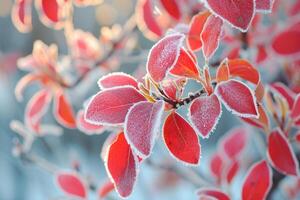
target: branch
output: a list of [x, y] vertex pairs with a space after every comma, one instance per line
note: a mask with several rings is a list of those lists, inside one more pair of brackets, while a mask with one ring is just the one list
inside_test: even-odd
[[67, 88], [73, 88], [80, 84], [83, 79], [91, 72], [99, 66], [103, 64], [109, 60], [115, 53], [118, 49], [119, 44], [130, 35], [133, 31], [137, 29], [136, 18], [135, 20], [135, 15], [132, 15], [125, 24], [123, 28], [123, 33], [116, 41], [112, 42], [112, 46], [105, 56], [101, 58], [97, 61], [94, 64], [92, 68], [91, 68], [80, 76], [75, 82], [70, 85], [65, 84], [61, 84], [62, 87]]

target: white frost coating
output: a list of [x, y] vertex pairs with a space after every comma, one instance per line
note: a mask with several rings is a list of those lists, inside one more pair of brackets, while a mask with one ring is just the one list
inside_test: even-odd
[[[273, 173], [271, 168], [266, 162], [269, 174], [269, 183], [270, 183], [268, 187], [266, 192], [265, 193], [264, 197], [261, 199], [266, 199], [267, 196], [273, 184], [273, 178], [272, 180]], [[265, 162], [267, 161], [263, 160], [259, 162], [258, 162], [251, 166], [249, 170], [247, 172], [242, 182], [242, 190], [243, 188], [243, 187], [248, 177], [253, 169], [254, 168], [258, 165], [265, 161]]]
[[[215, 130], [220, 118], [222, 114], [222, 108], [221, 103], [218, 98], [218, 100], [220, 108], [220, 112], [218, 116], [215, 120], [215, 122], [209, 133], [205, 136], [200, 131], [193, 122], [192, 119], [191, 113], [191, 109], [192, 103], [190, 105], [188, 111], [188, 118], [191, 123], [191, 125], [199, 136], [200, 136], [204, 139], [208, 139], [209, 137], [214, 131]], [[204, 97], [199, 97], [195, 99], [195, 100], [199, 98], [206, 98]]]
[[247, 32], [255, 15], [256, 11], [256, 4], [255, 0], [253, 0], [253, 13], [251, 17], [250, 21], [246, 29], [243, 29], [234, 25], [226, 19], [221, 16], [215, 12], [214, 11], [209, 5], [207, 1], [208, 0], [203, 0], [204, 5], [208, 8], [210, 12], [211, 12], [215, 15], [219, 17], [224, 21], [226, 21], [229, 25], [230, 23], [231, 27], [235, 28], [242, 32]]
[[[232, 80], [225, 81], [217, 85], [215, 89], [215, 93], [216, 95], [222, 102], [226, 108], [227, 110], [240, 117], [249, 118], [254, 118], [258, 119], [259, 118], [259, 114], [256, 102], [256, 98], [252, 91], [247, 85], [240, 81], [234, 80], [230, 79]], [[241, 113], [237, 111], [236, 110], [231, 108], [222, 97], [219, 93], [218, 90], [219, 85], [225, 84], [229, 81], [233, 81], [238, 82], [248, 88], [249, 92], [250, 92], [253, 99], [254, 106], [256, 111], [257, 115]]]
[[[291, 155], [295, 164], [296, 172], [296, 173], [298, 177], [300, 173], [299, 170], [299, 164], [297, 159], [289, 142], [284, 134], [278, 126], [276, 129], [276, 130], [280, 135], [286, 143], [290, 152], [291, 152]], [[268, 150], [267, 151], [267, 158], [268, 160], [275, 169], [286, 175], [290, 175], [288, 174], [284, 171], [280, 169], [276, 166], [271, 158], [271, 157]]]
[[[272, 12], [273, 7], [275, 0], [270, 0], [270, 8], [267, 10], [263, 9], [259, 9], [255, 7], [256, 12], [263, 13], [264, 14], [268, 14]], [[255, 0], [255, 4], [256, 2], [258, 0]]]
[[[197, 167], [199, 166], [202, 154], [201, 149], [201, 144], [198, 137], [197, 135], [197, 141], [200, 147], [200, 150], [198, 162], [194, 164], [183, 161], [178, 158], [174, 155], [173, 154], [168, 147], [166, 143], [165, 138], [166, 137], [162, 136], [163, 140], [164, 143], [167, 149], [167, 150], [171, 156], [172, 157], [177, 161], [182, 164], [189, 167]], [[184, 120], [189, 124], [188, 121], [185, 120], [180, 114], [176, 112], [176, 114], [177, 114]], [[165, 123], [164, 121], [163, 130], [164, 130]]]
[[[124, 77], [129, 78], [138, 83], [137, 79], [134, 79], [136, 78], [126, 73], [122, 72], [112, 72], [114, 73], [110, 73], [101, 77], [97, 82], [97, 84], [100, 90], [108, 89], [110, 89], [105, 87], [100, 83], [104, 80], [110, 77], [115, 76], [126, 76]], [[125, 86], [133, 86], [131, 85], [122, 85]], [[111, 88], [117, 87], [119, 86], [115, 86]]]
[[128, 85], [124, 86], [118, 86], [111, 88], [103, 89], [105, 90], [100, 91], [91, 97], [89, 101], [84, 109], [84, 120], [91, 124], [96, 125], [108, 126], [115, 127], [119, 127], [123, 125], [125, 123], [113, 123], [115, 124], [109, 123], [105, 123], [92, 120], [91, 120], [86, 117], [87, 113], [87, 109], [91, 106], [90, 105], [95, 98], [103, 92], [105, 91], [112, 90], [116, 90], [122, 88], [131, 88], [135, 90], [140, 94], [142, 95], [135, 87]]
[[[150, 141], [150, 150], [149, 155], [146, 155], [139, 151], [136, 147], [132, 142], [128, 134], [127, 126], [128, 120], [128, 118], [133, 109], [138, 106], [142, 104], [147, 103], [147, 101], [142, 101], [135, 104], [131, 107], [127, 113], [124, 124], [124, 133], [126, 140], [134, 152], [135, 153], [140, 157], [143, 159], [145, 159], [151, 155], [155, 140], [157, 139], [158, 133], [160, 130], [161, 123], [164, 110], [164, 101], [161, 100], [156, 102], [156, 103], [160, 103], [162, 104], [156, 114], [156, 118], [153, 124], [152, 124], [153, 126], [151, 130], [152, 131], [154, 132], [150, 133], [149, 132], [151, 140]], [[150, 117], [151, 119], [151, 116]]]
[[[176, 36], [180, 36], [180, 40], [179, 38], [176, 51], [176, 57], [174, 61], [170, 67], [169, 65], [169, 67], [166, 71], [164, 75], [164, 77], [167, 75], [171, 68], [173, 68], [177, 61], [180, 53], [180, 48], [182, 45], [185, 38], [185, 36], [184, 35], [180, 33], [175, 33], [177, 34], [168, 35], [163, 38], [160, 40], [153, 46], [152, 47], [149, 52], [147, 59], [146, 67], [147, 75], [148, 73], [151, 77], [151, 73], [149, 73], [149, 69], [148, 69], [150, 57], [152, 53], [152, 50], [156, 48], [160, 43], [161, 42], [164, 40], [168, 39], [168, 38]], [[156, 59], [160, 59], [162, 58], [158, 58]], [[162, 56], [164, 56], [163, 54]]]
[[[117, 186], [108, 168], [108, 163], [107, 165], [108, 159], [108, 155], [111, 147], [118, 138], [118, 136], [116, 136], [115, 140], [109, 145], [106, 151], [103, 159], [105, 168], [108, 176], [112, 183], [113, 183], [114, 187], [116, 190], [119, 197], [123, 199], [126, 199], [130, 196], [125, 197], [121, 196], [121, 195]], [[137, 155], [131, 150], [131, 152], [133, 156], [135, 162], [135, 166], [136, 176], [134, 178], [134, 184], [133, 184], [131, 193], [132, 193], [134, 188], [135, 188], [136, 182], [137, 177], [139, 172], [139, 163]], [[127, 139], [126, 140], [127, 142]], [[130, 149], [130, 146], [129, 147]]]
[[[212, 15], [210, 16], [209, 16], [204, 25], [203, 30], [200, 35], [200, 37], [202, 44], [202, 51], [203, 55], [207, 61], [208, 60], [214, 55], [214, 54], [217, 50], [219, 46], [221, 38], [221, 34], [223, 29], [223, 21], [222, 21], [222, 25], [221, 25], [219, 34], [218, 35], [217, 43], [216, 47], [211, 53], [208, 58], [207, 56], [206, 58], [206, 54], [205, 56], [204, 51], [205, 48], [204, 47], [206, 46], [206, 42], [204, 42], [202, 37], [203, 31], [207, 29], [207, 26], [211, 25], [207, 22], [210, 22], [209, 20], [211, 19], [209, 18], [215, 17], [215, 18], [217, 17]], [[221, 18], [219, 19], [223, 20]]]

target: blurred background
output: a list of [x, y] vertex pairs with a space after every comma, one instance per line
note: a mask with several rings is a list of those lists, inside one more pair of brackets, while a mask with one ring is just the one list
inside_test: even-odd
[[[0, 178], [0, 200], [16, 200], [67, 199], [55, 184], [53, 175], [46, 170], [25, 160], [15, 158], [12, 153], [15, 139], [18, 135], [10, 129], [10, 121], [15, 120], [23, 121], [25, 105], [36, 90], [36, 87], [29, 87], [25, 92], [23, 103], [17, 102], [14, 94], [14, 90], [17, 82], [25, 73], [16, 68], [16, 60], [31, 53], [34, 41], [41, 40], [47, 44], [56, 43], [60, 54], [67, 54], [68, 50], [63, 31], [56, 31], [45, 26], [40, 21], [36, 10], [32, 9], [33, 30], [26, 34], [18, 32], [12, 23], [10, 14], [13, 0], [0, 0]], [[79, 164], [81, 172], [88, 175], [97, 186], [108, 180], [100, 155], [101, 147], [109, 132], [98, 135], [89, 136], [76, 129], [64, 129], [63, 135], [59, 137], [53, 136], [48, 136], [36, 139], [32, 147], [32, 152], [63, 170], [67, 170]], [[144, 164], [139, 176], [137, 186], [130, 199], [135, 200], [171, 199], [175, 200], [190, 199], [196, 199], [194, 185], [178, 178], [176, 175]], [[90, 32], [97, 37], [102, 27], [125, 23], [135, 10], [136, 0], [104, 0], [94, 7], [75, 7], [74, 14], [74, 27]], [[209, 176], [209, 169], [206, 168], [209, 156], [214, 149], [219, 138], [230, 129], [241, 122], [224, 109], [223, 113], [217, 128], [209, 140], [201, 140], [202, 148], [202, 158], [199, 168], [191, 168], [192, 171], [202, 172], [204, 176]], [[85, 91], [76, 88], [67, 92], [74, 101], [73, 105], [76, 110], [80, 109], [87, 98], [99, 90], [96, 83], [102, 72], [98, 72], [92, 76]], [[171, 157], [164, 146], [162, 140], [158, 140], [152, 157], [154, 161], [178, 164]], [[136, 61], [120, 63], [120, 71], [132, 73], [146, 60], [146, 53]], [[139, 55], [154, 45], [139, 32], [136, 34], [138, 47], [133, 54]], [[237, 177], [233, 191], [239, 191], [241, 181], [243, 177]], [[260, 143], [251, 142], [254, 158], [259, 148], [253, 148]], [[50, 113], [45, 119], [54, 125], [56, 122]], [[97, 199], [97, 192], [89, 192], [89, 199]], [[118, 199], [117, 194], [113, 194], [107, 199]], [[186, 167], [179, 163], [178, 168]], [[231, 194], [238, 197], [239, 192]], [[268, 76], [267, 80], [276, 76]], [[267, 68], [260, 69], [263, 73]], [[77, 96], [78, 91], [81, 95]]]

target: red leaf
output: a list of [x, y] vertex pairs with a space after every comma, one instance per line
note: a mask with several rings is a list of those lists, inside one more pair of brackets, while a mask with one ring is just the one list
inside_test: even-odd
[[119, 72], [115, 72], [104, 76], [98, 80], [98, 85], [102, 90], [105, 89], [112, 88], [118, 86], [123, 86], [127, 85], [135, 87], [137, 90], [138, 88], [138, 84], [137, 80], [133, 77], [125, 73]]
[[69, 7], [65, 5], [70, 3], [69, 1], [51, 0], [37, 0], [35, 1], [36, 5], [37, 10], [38, 9], [40, 16], [41, 21], [47, 26], [53, 27], [57, 29], [59, 29], [63, 27], [64, 23], [64, 19], [68, 13], [67, 7]]
[[203, 45], [203, 54], [206, 60], [207, 60], [214, 54], [217, 49], [219, 45], [220, 38], [222, 30], [223, 22], [220, 18], [213, 15], [211, 15], [207, 20], [204, 27], [200, 37]]
[[290, 116], [294, 121], [295, 119], [295, 121], [299, 119], [300, 121], [300, 94], [297, 94], [296, 98], [295, 99], [294, 104], [291, 111]]
[[296, 29], [291, 29], [285, 30], [281, 32], [275, 36], [272, 42], [272, 47], [276, 53], [281, 55], [284, 56], [299, 54], [300, 52], [300, 31]]
[[87, 196], [87, 191], [86, 186], [82, 179], [75, 173], [71, 172], [61, 172], [56, 175], [56, 180], [59, 186], [63, 191], [64, 192], [69, 195], [78, 197], [82, 198], [86, 198]]
[[138, 160], [136, 156], [132, 151], [130, 147], [125, 138], [124, 133], [120, 133], [115, 141], [110, 146], [107, 153], [105, 166], [108, 174], [115, 186], [116, 190], [121, 197], [128, 197], [132, 193], [134, 185], [136, 180], [138, 167]]
[[300, 1], [298, 0], [296, 1], [295, 1], [293, 5], [291, 7], [289, 11], [289, 15], [293, 16], [298, 14], [300, 11]]
[[100, 199], [101, 197], [101, 199], [106, 197], [110, 192], [114, 190], [114, 184], [109, 180], [108, 179], [105, 183], [98, 188], [98, 195]]
[[122, 86], [120, 87], [116, 87], [101, 91], [94, 96], [87, 107], [85, 113], [85, 117], [88, 122], [93, 124], [100, 125], [108, 124], [109, 125], [119, 125], [124, 123], [126, 115], [130, 107], [137, 102], [144, 101], [145, 99], [136, 89], [130, 86]]
[[212, 157], [212, 158], [210, 162], [210, 169], [212, 174], [217, 178], [218, 182], [220, 182], [222, 178], [223, 174], [224, 164], [223, 155], [222, 157], [219, 153], [215, 153]]
[[241, 59], [235, 59], [231, 60], [228, 60], [228, 64], [229, 70], [231, 76], [236, 77], [236, 76], [253, 83], [254, 84], [258, 84], [260, 80], [260, 76], [258, 70], [251, 65], [247, 60]]
[[243, 183], [242, 190], [242, 200], [262, 200], [266, 199], [266, 197], [271, 188], [272, 184], [272, 171], [265, 160], [261, 160], [263, 161], [258, 162], [253, 165], [252, 165], [247, 174]]
[[167, 118], [164, 124], [163, 129], [163, 135], [165, 143], [167, 147], [173, 156], [183, 162], [190, 164], [199, 164], [200, 159], [201, 149], [198, 137], [194, 130], [187, 121], [178, 114], [176, 112], [172, 112]]
[[257, 49], [258, 53], [257, 51], [256, 63], [260, 63], [266, 60], [268, 56], [267, 52], [266, 47], [262, 45], [258, 45]]
[[272, 7], [275, 0], [255, 0], [255, 6], [257, 11], [266, 12], [270, 12], [272, 11]]
[[228, 61], [226, 58], [220, 65], [217, 70], [216, 75], [216, 79], [217, 83], [219, 83], [223, 81], [227, 81], [229, 78], [230, 73], [229, 75]]
[[160, 130], [161, 118], [163, 114], [164, 109], [164, 105], [163, 101], [158, 101], [154, 103], [144, 101], [135, 104], [129, 110], [125, 120], [125, 125], [124, 130], [126, 138], [131, 147], [135, 152], [139, 156], [143, 159], [150, 155], [151, 152], [154, 145], [154, 142]]
[[238, 29], [244, 32], [247, 31], [247, 30], [250, 25], [255, 13], [255, 6], [254, 0], [247, 0], [243, 1], [235, 0], [206, 0], [207, 4], [211, 11], [218, 16], [225, 20], [233, 26]]
[[160, 0], [161, 3], [165, 9], [170, 15], [171, 16], [175, 19], [178, 20], [181, 18], [181, 11], [178, 4], [177, 0]]
[[228, 80], [217, 85], [215, 89], [215, 92], [219, 99], [221, 100], [228, 110], [237, 115], [241, 117], [247, 117], [258, 118], [258, 109], [257, 107], [255, 98], [250, 88], [243, 83], [239, 81], [235, 80]]
[[237, 128], [235, 128], [230, 131], [224, 136], [223, 135], [221, 145], [226, 155], [231, 159], [236, 159], [240, 154], [244, 148], [246, 144], [247, 140], [247, 136], [246, 134], [247, 130], [245, 128], [241, 127]]
[[139, 28], [143, 31], [145, 31], [146, 28], [149, 29], [154, 37], [159, 37], [163, 35], [163, 31], [162, 29], [156, 20], [153, 13], [152, 2], [151, 0], [142, 0], [138, 2], [136, 10], [137, 10], [137, 21]]
[[200, 199], [204, 198], [220, 200], [230, 200], [230, 199], [227, 194], [226, 194], [220, 190], [215, 188], [203, 188], [199, 190], [198, 189], [197, 194], [200, 198]]
[[199, 79], [199, 72], [196, 64], [193, 60], [191, 56], [182, 48], [180, 50], [180, 54], [176, 63], [170, 70], [170, 73], [177, 76], [182, 77], [190, 78], [195, 79]]
[[295, 175], [295, 176], [299, 175], [299, 165], [295, 155], [290, 144], [287, 139], [279, 128], [277, 128], [277, 129], [270, 133], [269, 137], [268, 138], [268, 151], [267, 151], [269, 159], [273, 167], [280, 172], [284, 174], [291, 175]]
[[100, 125], [95, 125], [90, 123], [84, 119], [84, 112], [85, 111], [81, 110], [77, 112], [76, 122], [78, 129], [85, 133], [90, 135], [93, 134], [100, 134], [104, 132], [104, 127]]
[[210, 133], [213, 131], [221, 115], [221, 105], [216, 95], [212, 94], [212, 95], [204, 97], [200, 97], [194, 100], [191, 105], [189, 111], [189, 118], [192, 124], [195, 129], [199, 134], [201, 136], [204, 138], [208, 138]]
[[173, 34], [165, 37], [159, 41], [151, 48], [148, 59], [147, 64], [147, 70], [150, 75], [154, 81], [159, 82], [163, 80], [167, 73], [169, 69], [173, 67], [176, 63], [178, 59], [180, 50], [184, 37], [184, 35], [180, 34]]
[[62, 125], [68, 128], [75, 128], [76, 126], [76, 121], [73, 109], [69, 101], [62, 92], [58, 92], [55, 97], [54, 102], [54, 115], [57, 121]]
[[188, 34], [187, 40], [187, 44], [190, 50], [195, 51], [200, 50], [200, 49], [202, 46], [202, 42], [200, 36], [206, 21], [207, 21], [207, 18], [211, 15], [210, 12], [206, 11], [198, 14], [193, 17], [190, 23], [190, 28]]
[[294, 103], [294, 99], [295, 95], [288, 87], [283, 84], [279, 82], [277, 82], [270, 85], [272, 91], [277, 93], [278, 94], [286, 100], [288, 104], [290, 109], [292, 109]]
[[26, 33], [27, 32], [31, 31], [32, 27], [31, 10], [31, 8], [32, 0], [16, 0], [12, 8], [12, 12], [11, 14], [12, 20], [15, 26], [18, 30], [18, 31]]
[[238, 161], [236, 160], [234, 160], [229, 166], [228, 170], [227, 171], [226, 179], [227, 183], [229, 183], [230, 184], [235, 176], [236, 176], [239, 169], [240, 169], [240, 165]]
[[47, 111], [51, 100], [51, 95], [48, 90], [44, 89], [45, 90], [41, 90], [38, 92], [31, 98], [26, 107], [25, 114], [25, 122], [27, 126], [35, 132], [39, 132], [39, 128], [41, 118], [42, 118]]

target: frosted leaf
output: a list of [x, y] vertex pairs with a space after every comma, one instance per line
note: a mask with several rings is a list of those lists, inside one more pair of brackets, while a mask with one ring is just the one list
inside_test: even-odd
[[221, 115], [221, 105], [216, 95], [212, 94], [212, 95], [204, 97], [200, 97], [194, 100], [190, 106], [189, 111], [189, 118], [193, 126], [198, 133], [198, 134], [204, 138], [208, 138], [210, 133], [213, 131]]
[[144, 158], [150, 155], [151, 152], [154, 145], [154, 142], [157, 136], [160, 131], [161, 119], [163, 114], [164, 106], [164, 101], [158, 101], [154, 103], [144, 101], [137, 103], [131, 107], [126, 117], [124, 130], [125, 136], [128, 142], [133, 149], [140, 157]]

